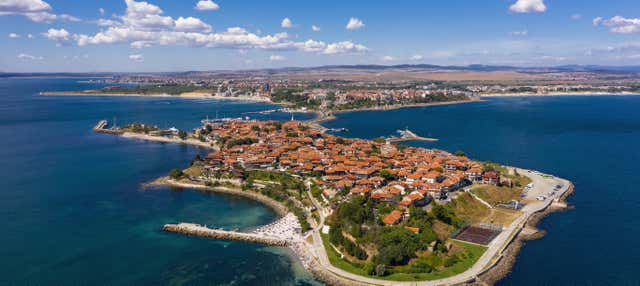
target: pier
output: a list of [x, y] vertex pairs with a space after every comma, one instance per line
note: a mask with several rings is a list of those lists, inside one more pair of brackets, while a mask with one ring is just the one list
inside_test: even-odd
[[91, 129], [95, 132], [105, 133], [112, 134], [123, 134], [124, 132], [117, 128], [112, 127], [110, 128], [106, 128], [110, 125], [109, 124], [107, 120], [101, 120]]
[[296, 217], [292, 212], [288, 214], [272, 223], [261, 227], [251, 232], [242, 232], [230, 231], [219, 229], [212, 229], [198, 224], [190, 223], [166, 224], [163, 228], [164, 231], [194, 236], [223, 240], [231, 240], [255, 243], [263, 244], [273, 246], [287, 247], [303, 241], [300, 225]]
[[163, 228], [164, 231], [194, 236], [209, 238], [224, 240], [232, 240], [257, 243], [268, 245], [285, 247], [289, 245], [289, 241], [284, 239], [251, 233], [246, 233], [216, 229], [212, 229], [198, 224], [188, 223], [180, 223], [176, 224], [166, 224]]
[[408, 129], [404, 129], [406, 130], [400, 130], [396, 131], [402, 136], [398, 137], [391, 137], [387, 138], [388, 141], [394, 143], [408, 141], [421, 141], [434, 142], [439, 140], [436, 138], [432, 138], [419, 136], [413, 132]]

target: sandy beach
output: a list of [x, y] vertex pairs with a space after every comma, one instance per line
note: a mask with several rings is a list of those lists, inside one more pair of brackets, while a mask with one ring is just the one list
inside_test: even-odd
[[190, 138], [183, 140], [177, 137], [155, 136], [144, 134], [129, 132], [124, 132], [121, 136], [125, 138], [139, 139], [143, 140], [159, 142], [172, 143], [185, 144], [190, 145], [207, 148], [209, 149], [218, 150], [218, 148], [210, 143], [200, 141], [196, 139]]
[[189, 92], [176, 95], [168, 94], [165, 93], [151, 94], [117, 93], [109, 93], [95, 92], [88, 90], [90, 91], [67, 91], [53, 92], [49, 91], [38, 93], [43, 96], [106, 96], [129, 97], [150, 97], [173, 98], [198, 99], [232, 100], [241, 101], [260, 102], [278, 104], [272, 102], [269, 98], [259, 97], [250, 97], [246, 96], [236, 97], [230, 97], [213, 95], [207, 92]]
[[607, 92], [562, 92], [544, 93], [540, 93], [524, 92], [522, 93], [493, 93], [479, 94], [480, 97], [510, 97], [533, 96], [541, 96], [539, 97], [548, 96], [596, 96], [609, 95], [613, 96], [630, 95], [640, 95], [640, 93], [622, 92], [615, 93]]

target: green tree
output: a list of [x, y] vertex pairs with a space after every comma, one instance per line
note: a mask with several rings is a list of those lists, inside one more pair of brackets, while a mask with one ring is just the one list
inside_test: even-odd
[[186, 132], [182, 130], [181, 129], [178, 133], [178, 137], [182, 140], [186, 140], [188, 135], [187, 132]]
[[177, 180], [183, 177], [184, 175], [183, 171], [179, 169], [175, 168], [170, 171], [169, 175], [172, 179]]

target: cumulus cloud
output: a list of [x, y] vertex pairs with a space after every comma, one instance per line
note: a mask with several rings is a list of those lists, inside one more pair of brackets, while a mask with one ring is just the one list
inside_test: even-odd
[[359, 29], [365, 26], [365, 25], [360, 19], [353, 17], [351, 17], [346, 26], [346, 29], [353, 30]]
[[175, 22], [175, 26], [176, 30], [181, 31], [204, 32], [208, 32], [212, 31], [212, 27], [204, 22], [197, 18], [191, 17], [184, 18], [180, 16]]
[[99, 8], [98, 10], [100, 15], [103, 16], [105, 15], [105, 9], [103, 8]]
[[356, 44], [350, 41], [343, 41], [341, 42], [333, 43], [326, 46], [326, 47], [323, 52], [325, 54], [329, 54], [350, 53], [359, 53], [368, 51], [369, 49], [363, 45], [359, 44]]
[[129, 59], [136, 62], [143, 62], [144, 60], [144, 56], [140, 54], [131, 54], [130, 56], [129, 54]]
[[42, 34], [45, 38], [55, 41], [60, 45], [65, 45], [69, 44], [71, 39], [71, 35], [67, 30], [63, 29], [56, 29], [50, 28], [47, 32]]
[[21, 36], [19, 34], [13, 33], [11, 33], [7, 36], [10, 38], [20, 38]]
[[615, 16], [609, 19], [605, 19], [601, 17], [594, 18], [592, 22], [596, 26], [603, 26], [608, 27], [610, 31], [614, 33], [627, 34], [636, 33], [640, 32], [640, 18], [625, 18], [621, 16]]
[[312, 31], [316, 32], [321, 31], [321, 28], [315, 25], [312, 25], [311, 28]]
[[284, 56], [278, 55], [271, 55], [269, 58], [270, 61], [282, 61], [286, 59]]
[[0, 16], [5, 15], [21, 15], [35, 22], [49, 22], [58, 19], [73, 21], [79, 21], [80, 19], [67, 14], [58, 15], [51, 13], [52, 7], [47, 2], [40, 0], [0, 0]]
[[281, 27], [284, 28], [292, 28], [293, 26], [293, 24], [291, 20], [288, 17], [284, 18], [281, 22]]
[[217, 10], [220, 8], [219, 5], [214, 2], [210, 0], [201, 0], [196, 4], [195, 9], [201, 11], [210, 11]]
[[544, 12], [545, 12], [547, 8], [544, 2], [544, 0], [518, 0], [508, 8], [511, 12], [520, 13]]
[[418, 54], [411, 56], [410, 59], [411, 60], [415, 61], [422, 60], [424, 57], [421, 55]]
[[580, 14], [574, 14], [570, 16], [570, 19], [573, 20], [578, 20], [582, 19], [582, 15]]
[[29, 34], [28, 33], [27, 38], [31, 39], [35, 37], [31, 34]]
[[509, 33], [509, 35], [514, 36], [526, 36], [528, 35], [528, 31], [527, 30], [523, 30], [521, 31], [514, 31]]
[[394, 61], [395, 59], [394, 57], [387, 55], [388, 56], [384, 56], [380, 59], [383, 61]]
[[254, 33], [239, 27], [232, 27], [220, 32], [213, 33], [211, 26], [197, 18], [191, 17], [180, 17], [176, 19], [164, 15], [161, 7], [145, 2], [137, 2], [133, 0], [125, 0], [127, 7], [123, 16], [114, 16], [114, 20], [106, 19], [101, 19], [94, 23], [107, 28], [92, 35], [82, 34], [76, 34], [71, 37], [79, 46], [107, 44], [127, 44], [135, 48], [170, 45], [178, 45], [194, 47], [217, 48], [225, 48], [243, 50], [255, 49], [272, 50], [289, 50], [330, 54], [363, 52], [368, 50], [365, 46], [348, 41], [333, 43], [327, 43], [311, 39], [304, 41], [295, 41], [286, 33], [279, 33], [268, 35], [263, 35], [258, 32]]
[[41, 56], [36, 56], [28, 54], [22, 53], [21, 53], [17, 55], [17, 58], [21, 59], [32, 60], [42, 60], [45, 59]]

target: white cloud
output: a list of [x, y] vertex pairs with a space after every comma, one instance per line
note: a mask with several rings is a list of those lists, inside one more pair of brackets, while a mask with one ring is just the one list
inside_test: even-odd
[[197, 18], [191, 17], [184, 18], [180, 16], [175, 22], [175, 26], [176, 30], [181, 31], [204, 32], [212, 32], [212, 27], [208, 24], [204, 23], [204, 22]]
[[326, 46], [326, 47], [323, 52], [325, 54], [329, 54], [350, 53], [354, 53], [365, 52], [369, 50], [368, 48], [360, 44], [356, 44], [352, 42], [348, 41], [343, 41], [341, 42], [333, 43]]
[[17, 58], [21, 59], [34, 60], [42, 60], [45, 59], [41, 56], [34, 56], [29, 54], [21, 53], [17, 55]]
[[543, 12], [545, 12], [547, 8], [545, 4], [544, 5], [544, 0], [518, 0], [508, 8], [511, 12], [520, 13]]
[[51, 28], [45, 33], [41, 33], [44, 37], [57, 42], [58, 46], [63, 45], [67, 45], [69, 44], [71, 39], [71, 35], [67, 30], [63, 29], [55, 29]]
[[600, 25], [608, 27], [611, 32], [616, 33], [627, 34], [636, 33], [640, 32], [640, 18], [625, 18], [621, 16], [615, 16], [609, 19], [604, 19], [601, 17], [594, 18], [592, 22], [594, 26], [600, 26]]
[[509, 35], [514, 36], [526, 36], [528, 35], [528, 31], [527, 30], [523, 30], [521, 31], [514, 31], [509, 33]]
[[5, 15], [21, 15], [35, 22], [49, 22], [58, 19], [74, 21], [78, 21], [81, 19], [66, 14], [56, 15], [51, 13], [52, 7], [47, 2], [40, 0], [0, 0], [0, 16]]
[[10, 38], [20, 38], [21, 36], [19, 34], [13, 33], [11, 33], [7, 36]]
[[386, 55], [388, 56], [384, 56], [380, 59], [383, 61], [394, 61], [395, 59], [394, 57], [390, 56]]
[[574, 14], [570, 16], [570, 19], [573, 20], [578, 20], [582, 19], [582, 15], [580, 14]]
[[168, 16], [164, 16], [161, 7], [144, 2], [137, 2], [133, 0], [126, 0], [127, 8], [124, 16], [114, 16], [114, 20], [100, 19], [94, 23], [107, 28], [92, 35], [76, 34], [71, 37], [79, 46], [107, 44], [128, 44], [135, 48], [141, 48], [155, 46], [177, 45], [195, 47], [240, 49], [245, 50], [253, 49], [272, 50], [289, 50], [330, 54], [361, 52], [369, 50], [364, 46], [347, 41], [334, 43], [327, 43], [311, 39], [304, 41], [297, 41], [293, 39], [286, 33], [279, 33], [268, 35], [263, 35], [258, 32], [253, 33], [239, 27], [231, 27], [221, 32], [213, 33], [211, 26], [197, 18], [189, 17], [180, 17], [176, 20]]
[[129, 54], [129, 59], [136, 62], [143, 62], [144, 60], [144, 56], [140, 54], [131, 54], [130, 56]]
[[105, 9], [103, 8], [99, 8], [98, 10], [101, 16], [104, 16], [105, 14]]
[[312, 25], [311, 28], [312, 31], [316, 32], [321, 31], [321, 28], [315, 25]]
[[596, 26], [600, 25], [604, 19], [601, 17], [597, 17], [593, 19], [592, 22], [593, 25]]
[[35, 37], [31, 34], [29, 34], [28, 33], [27, 38], [31, 39]]
[[353, 17], [351, 17], [346, 26], [346, 29], [353, 30], [359, 29], [365, 26], [365, 25], [360, 19]]
[[79, 18], [75, 17], [71, 15], [66, 14], [62, 14], [57, 16], [57, 18], [64, 20], [65, 20], [73, 22], [79, 22], [82, 20]]
[[217, 10], [220, 8], [219, 5], [214, 2], [210, 0], [201, 0], [196, 4], [195, 9], [201, 11], [208, 11]]
[[417, 61], [422, 60], [424, 57], [421, 55], [417, 54], [412, 56], [411, 55], [410, 60]]
[[293, 26], [293, 24], [291, 20], [288, 17], [284, 18], [281, 22], [281, 27], [284, 28], [292, 28]]
[[286, 59], [286, 58], [280, 55], [271, 55], [269, 58], [270, 61], [282, 61]]

